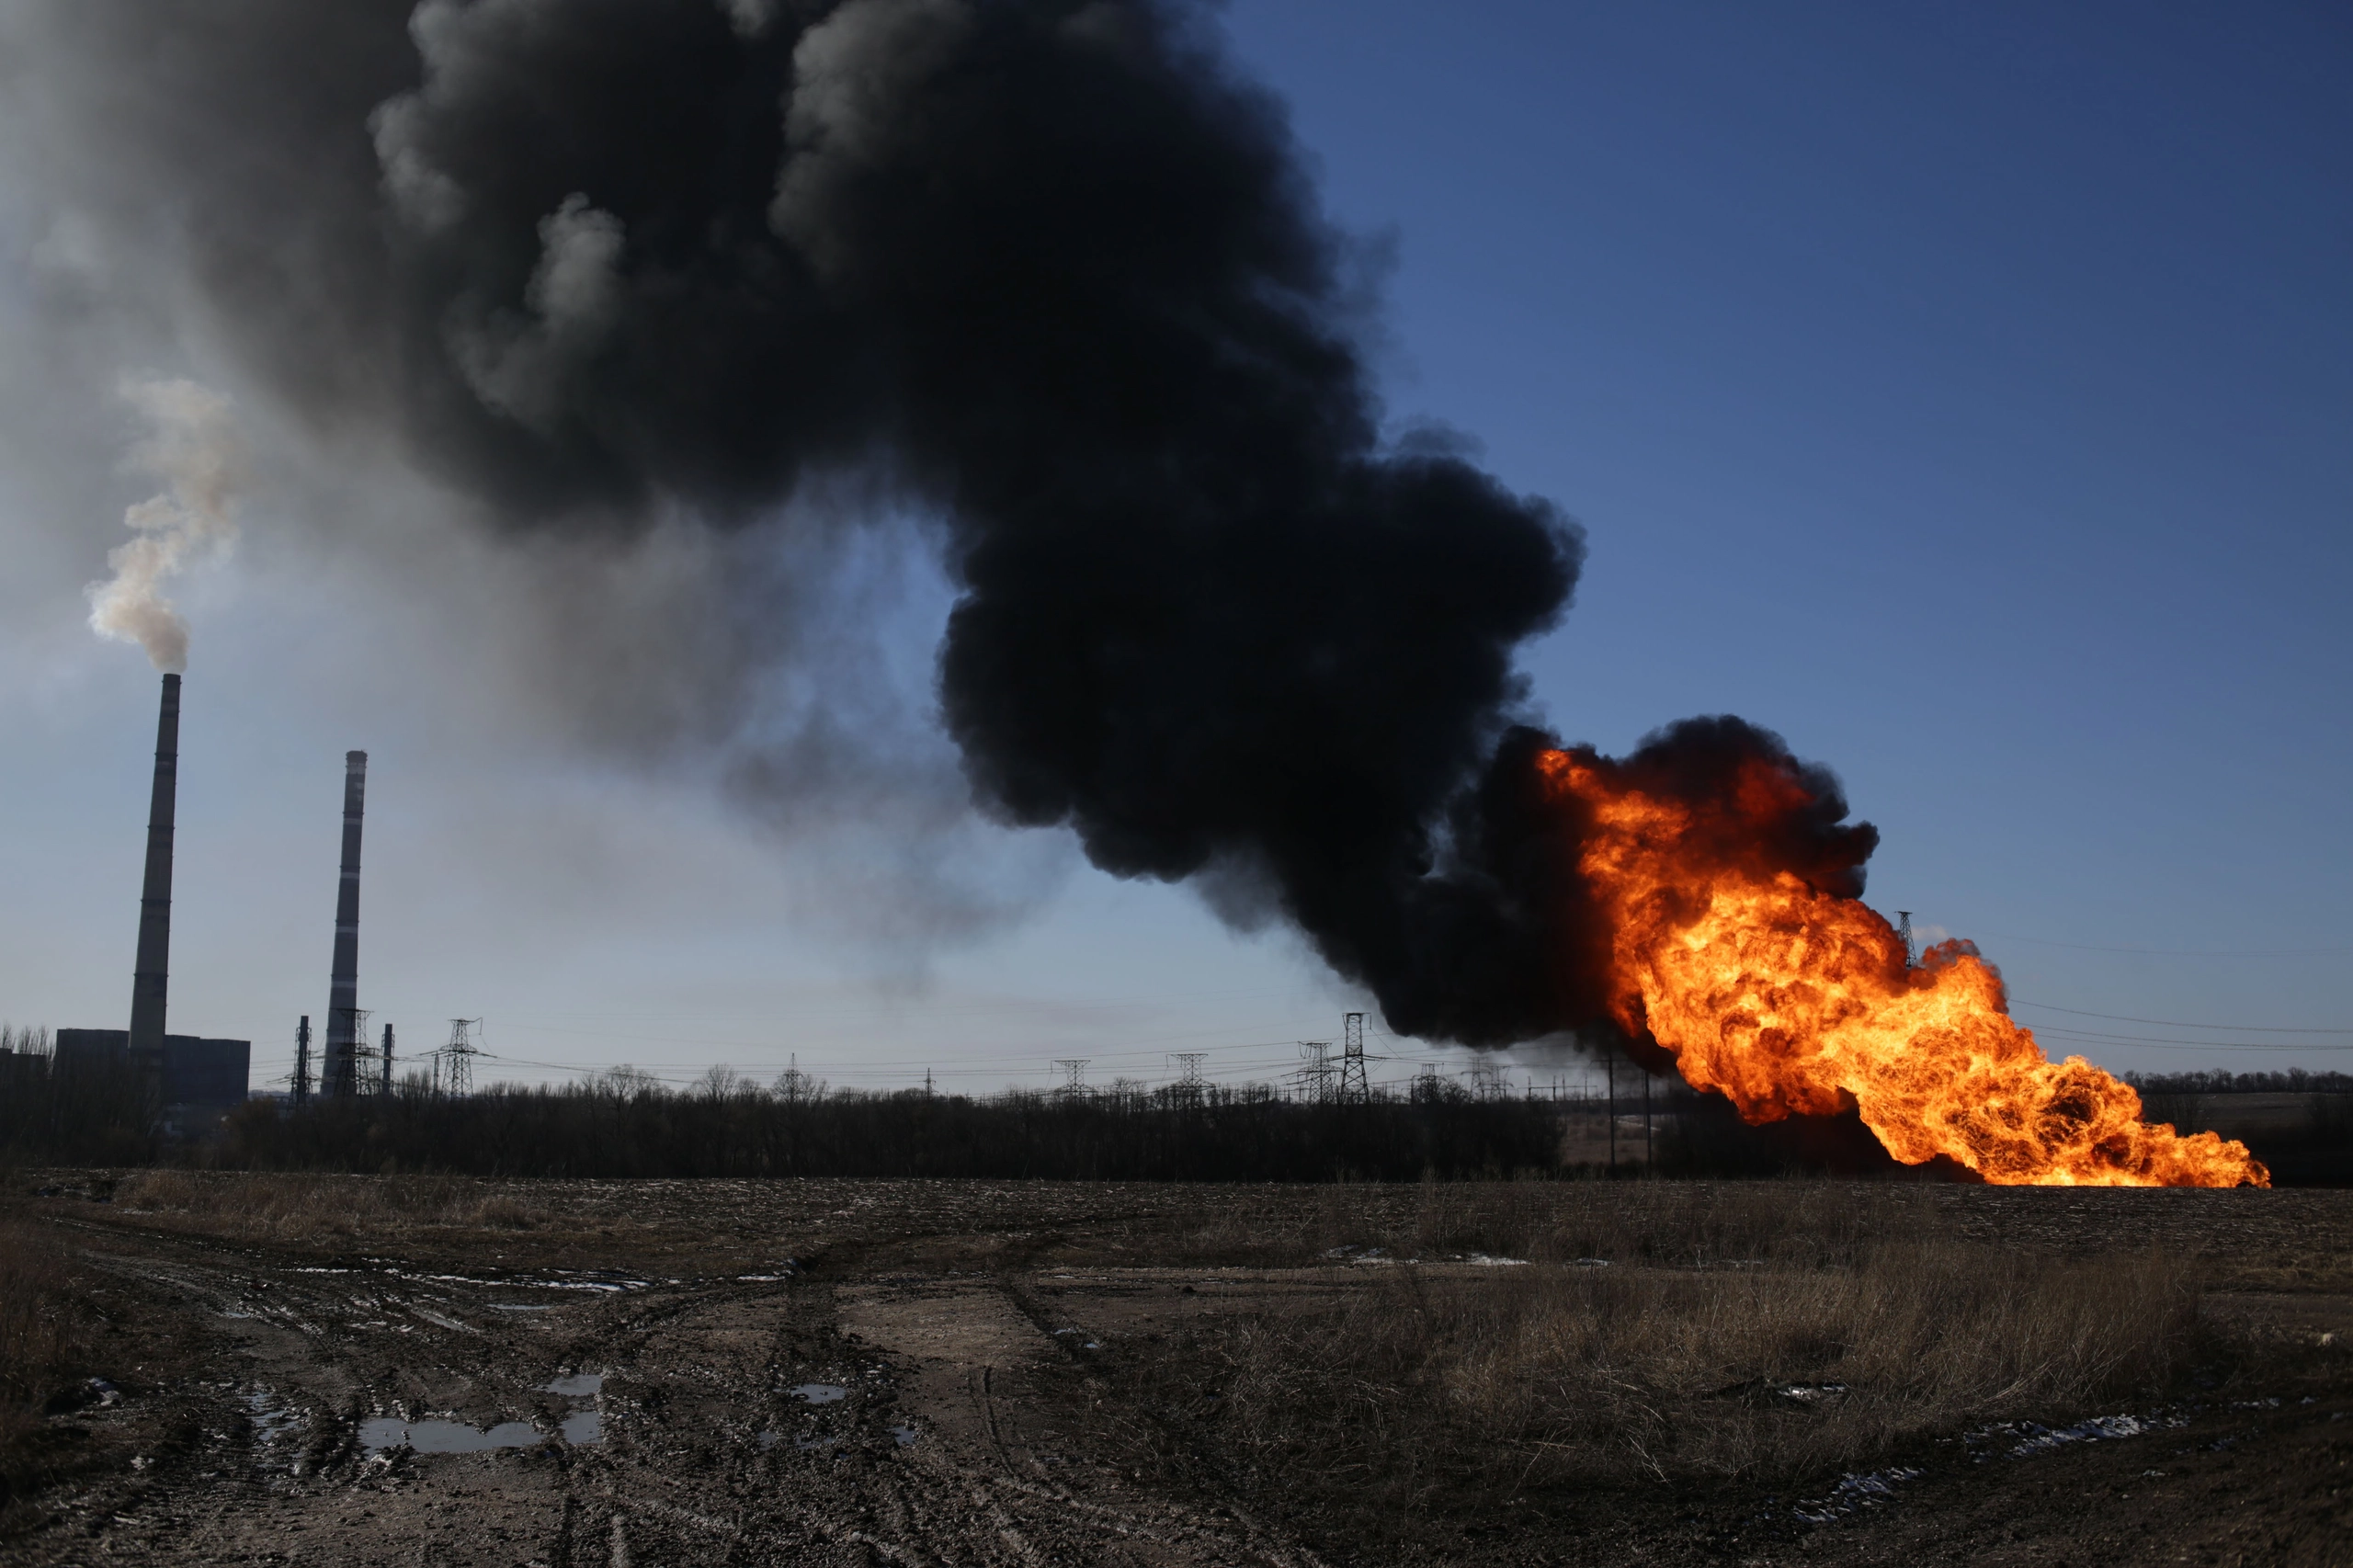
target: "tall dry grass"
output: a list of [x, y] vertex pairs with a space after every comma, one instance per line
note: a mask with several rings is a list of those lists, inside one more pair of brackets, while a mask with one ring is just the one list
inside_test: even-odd
[[1385, 1491], [1396, 1500], [1493, 1498], [1527, 1488], [1601, 1481], [1776, 1478], [1873, 1466], [1926, 1439], [2005, 1418], [2078, 1418], [2154, 1395], [2179, 1377], [2204, 1344], [2198, 1297], [2183, 1269], [2153, 1254], [2071, 1260], [1938, 1234], [1923, 1208], [1836, 1186], [1438, 1191], [1388, 1224], [1392, 1238], [1433, 1257], [1449, 1250], [1537, 1257], [1524, 1267], [1468, 1269], [1459, 1264], [1405, 1263], [1358, 1270], [1322, 1304], [1202, 1318], [1188, 1331], [1126, 1353], [1142, 1401], [1170, 1417], [1139, 1441], [1210, 1455], [1236, 1474], [1321, 1479]]
[[1319, 1190], [1309, 1203], [1288, 1192], [1262, 1205], [1222, 1194], [1204, 1203], [1199, 1217], [1165, 1243], [1169, 1261], [1287, 1266], [1377, 1248], [1391, 1257], [1437, 1260], [1479, 1253], [1539, 1262], [1584, 1258], [1689, 1265], [1732, 1262], [1850, 1262], [1873, 1241], [1935, 1222], [1920, 1188], [1848, 1182], [1529, 1182], [1333, 1185]]
[[27, 1443], [38, 1431], [41, 1406], [79, 1371], [83, 1342], [74, 1305], [76, 1290], [71, 1256], [54, 1234], [43, 1227], [14, 1218], [0, 1220], [0, 1507], [5, 1507], [29, 1477]]
[[116, 1213], [154, 1218], [214, 1233], [247, 1239], [310, 1243], [382, 1236], [425, 1226], [510, 1230], [533, 1230], [549, 1222], [547, 1212], [476, 1179], [452, 1176], [369, 1176], [157, 1170], [136, 1173], [122, 1179], [113, 1190]]
[[13, 1405], [38, 1405], [55, 1391], [56, 1381], [71, 1366], [78, 1341], [73, 1312], [73, 1273], [69, 1255], [56, 1237], [45, 1228], [17, 1219], [0, 1221], [0, 1400]]

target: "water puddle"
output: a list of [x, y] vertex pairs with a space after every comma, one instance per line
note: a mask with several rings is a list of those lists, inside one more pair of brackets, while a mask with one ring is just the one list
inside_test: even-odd
[[[483, 1428], [441, 1418], [405, 1422], [397, 1417], [374, 1417], [359, 1424], [359, 1443], [372, 1450], [406, 1447], [419, 1453], [466, 1453], [534, 1447], [548, 1437], [530, 1421], [506, 1421]], [[558, 1433], [565, 1443], [579, 1446], [603, 1442], [601, 1414], [592, 1408], [572, 1412], [559, 1422]], [[541, 1391], [573, 1397], [593, 1396], [602, 1389], [603, 1374], [576, 1374], [556, 1379]]]
[[551, 1305], [544, 1304], [486, 1303], [490, 1310], [509, 1312], [544, 1312], [555, 1310]]
[[899, 1447], [912, 1446], [916, 1440], [919, 1435], [918, 1429], [910, 1424], [891, 1426], [889, 1430]]
[[1844, 1474], [1830, 1495], [1800, 1503], [1792, 1511], [1792, 1516], [1802, 1522], [1820, 1525], [1893, 1499], [1897, 1484], [1924, 1477], [1925, 1470], [1898, 1466], [1878, 1472]]
[[2117, 1440], [2187, 1425], [2187, 1415], [2159, 1414], [2145, 1417], [2124, 1415], [2091, 1418], [2066, 1427], [2048, 1428], [2034, 1423], [2002, 1424], [2022, 1438], [2007, 1450], [2012, 1458], [2027, 1458], [2047, 1453], [2073, 1444]]
[[841, 1385], [811, 1382], [796, 1386], [787, 1391], [790, 1396], [813, 1405], [820, 1405], [839, 1402], [847, 1397], [847, 1389]]
[[426, 1420], [411, 1423], [393, 1417], [375, 1417], [360, 1423], [359, 1441], [371, 1450], [406, 1447], [419, 1453], [467, 1453], [531, 1447], [542, 1441], [542, 1434], [530, 1423], [517, 1421], [500, 1423], [484, 1429], [448, 1420]]
[[272, 1391], [263, 1389], [243, 1395], [256, 1444], [267, 1446], [280, 1436], [300, 1426], [303, 1423], [301, 1415], [278, 1404]]
[[[551, 1270], [542, 1275], [516, 1274], [495, 1276], [412, 1272], [388, 1266], [381, 1271], [389, 1276], [418, 1283], [457, 1284], [496, 1289], [525, 1289], [615, 1293], [650, 1288], [654, 1281], [607, 1270]], [[352, 1272], [348, 1270], [299, 1269], [295, 1272]]]

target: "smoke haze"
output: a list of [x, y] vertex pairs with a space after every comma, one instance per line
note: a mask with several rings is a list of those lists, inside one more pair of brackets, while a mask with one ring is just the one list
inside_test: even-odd
[[[731, 582], [722, 625], [628, 653], [633, 678], [599, 688], [615, 723], [691, 739], [757, 732], [769, 693], [830, 661], [814, 583], [881, 519], [925, 517], [956, 596], [937, 665], [938, 710], [973, 800], [1006, 824], [1070, 826], [1091, 861], [1118, 876], [1195, 880], [1233, 921], [1292, 920], [1339, 973], [1370, 986], [1397, 1030], [1483, 1044], [1529, 1038], [1578, 1021], [1582, 983], [1562, 971], [1561, 842], [1518, 811], [1526, 699], [1513, 653], [1565, 611], [1584, 559], [1581, 532], [1547, 503], [1510, 494], [1441, 436], [1387, 441], [1363, 357], [1369, 256], [1324, 218], [1279, 104], [1238, 74], [1198, 6], [1105, 1], [847, 0], [840, 5], [664, 4], [653, 0], [97, 3], [44, 10], [41, 35], [84, 74], [58, 97], [87, 206], [146, 234], [240, 364], [322, 443], [384, 438], [527, 550], [546, 554], [541, 622], [562, 622], [570, 585], [703, 530], [752, 540], [778, 575], [766, 595]], [[857, 744], [813, 722], [730, 764], [733, 790], [753, 804], [858, 790]]]

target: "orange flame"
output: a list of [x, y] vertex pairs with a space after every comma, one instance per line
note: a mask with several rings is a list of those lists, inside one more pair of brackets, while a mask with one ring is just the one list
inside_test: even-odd
[[1802, 808], [1808, 797], [1800, 780], [1763, 759], [1745, 762], [1726, 799], [1695, 802], [1643, 791], [1589, 753], [1541, 752], [1537, 762], [1552, 798], [1591, 814], [1578, 869], [1608, 931], [1608, 1005], [1620, 1025], [1670, 1051], [1689, 1085], [1723, 1093], [1751, 1124], [1853, 1108], [1895, 1160], [1917, 1165], [1943, 1153], [1999, 1185], [2269, 1186], [2268, 1174], [2242, 1143], [2143, 1123], [2138, 1093], [2079, 1056], [2051, 1063], [2028, 1030], [2008, 1017], [2001, 977], [1964, 941], [1940, 944], [1915, 969], [1890, 923], [1858, 900], [1823, 892], [1790, 872], [1746, 863], [1736, 846], [1757, 838], [1754, 827]]

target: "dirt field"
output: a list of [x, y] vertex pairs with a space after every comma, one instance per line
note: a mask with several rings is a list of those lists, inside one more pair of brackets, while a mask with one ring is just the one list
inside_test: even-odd
[[357, 1564], [1041, 1563], [2353, 1563], [2353, 1192], [2109, 1192], [1768, 1184], [1256, 1188], [919, 1183], [519, 1183], [165, 1175], [27, 1177], [5, 1207], [72, 1244], [88, 1381], [17, 1440], [0, 1562]]

